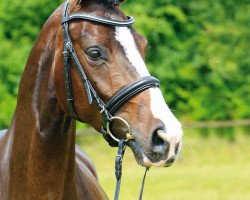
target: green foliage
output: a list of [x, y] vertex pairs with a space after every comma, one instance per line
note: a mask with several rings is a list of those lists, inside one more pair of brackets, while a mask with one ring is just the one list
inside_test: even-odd
[[250, 99], [250, 76], [246, 76], [250, 73], [250, 53], [249, 49], [250, 37], [250, 1], [216, 0], [203, 1], [193, 0], [189, 1], [179, 0], [168, 0], [146, 1], [138, 0], [136, 1], [129, 1], [128, 6], [124, 5], [127, 12], [135, 15], [137, 20], [136, 27], [149, 40], [148, 61], [151, 72], [160, 78], [165, 97], [171, 108], [178, 110], [177, 114], [188, 120], [221, 120], [239, 118], [250, 118], [250, 109], [249, 105]]
[[[149, 43], [147, 62], [151, 72], [161, 80], [161, 88], [171, 109], [177, 110], [176, 114], [187, 120], [219, 120], [241, 118], [250, 118], [249, 104], [250, 100], [250, 53], [249, 49], [250, 37], [250, 3], [246, 0], [235, 1], [231, 0], [212, 0], [204, 1], [192, 0], [188, 1], [180, 0], [157, 0], [153, 1], [135, 0], [128, 0], [122, 6], [127, 13], [136, 17], [136, 29], [148, 39]], [[18, 84], [29, 52], [42, 26], [51, 13], [58, 7], [62, 0], [45, 0], [41, 1], [35, 0], [0, 0], [0, 44], [1, 48], [0, 55], [0, 128], [8, 126], [15, 106]]]
[[49, 16], [59, 5], [61, 1], [55, 1], [45, 0], [41, 1], [37, 0], [29, 0], [25, 1], [17, 0], [2, 0], [0, 3], [0, 44], [1, 48], [0, 55], [0, 108], [0, 128], [6, 128], [10, 122], [10, 120], [15, 108], [17, 92], [19, 83], [24, 66], [30, 50], [44, 23]]

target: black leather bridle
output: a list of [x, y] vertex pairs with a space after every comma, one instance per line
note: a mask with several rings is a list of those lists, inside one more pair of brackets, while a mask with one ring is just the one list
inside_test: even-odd
[[[103, 136], [108, 142], [112, 146], [118, 146], [118, 156], [116, 160], [116, 173], [118, 174], [117, 183], [117, 187], [115, 197], [115, 199], [118, 199], [120, 183], [121, 173], [121, 164], [123, 155], [125, 150], [126, 140], [115, 138], [110, 131], [107, 131], [107, 125], [114, 119], [118, 119], [125, 123], [128, 127], [129, 126], [127, 122], [123, 119], [118, 117], [113, 116], [116, 111], [127, 101], [134, 96], [138, 94], [143, 91], [153, 87], [159, 87], [160, 83], [159, 80], [151, 76], [143, 77], [129, 84], [120, 90], [109, 100], [105, 103], [98, 94], [92, 85], [79, 60], [74, 49], [73, 44], [70, 37], [68, 29], [70, 22], [74, 20], [83, 20], [97, 23], [102, 24], [109, 26], [116, 27], [130, 27], [134, 22], [134, 17], [127, 17], [127, 20], [114, 20], [98, 16], [94, 16], [90, 14], [86, 13], [74, 13], [70, 15], [68, 13], [68, 5], [69, 7], [68, 0], [65, 4], [62, 16], [62, 22], [64, 45], [64, 49], [63, 53], [64, 57], [64, 66], [66, 86], [67, 100], [71, 117], [79, 121], [82, 121], [77, 114], [76, 110], [74, 106], [74, 101], [72, 89], [71, 72], [71, 65], [70, 61], [73, 61], [74, 65], [79, 73], [82, 81], [85, 88], [89, 104], [96, 103], [96, 105], [102, 114], [103, 118], [102, 132]], [[131, 134], [127, 139], [132, 139]]]
[[[153, 87], [159, 87], [160, 81], [154, 77], [150, 76], [143, 77], [129, 84], [116, 93], [109, 101], [105, 103], [97, 93], [89, 80], [87, 75], [84, 70], [77, 56], [72, 43], [68, 30], [69, 22], [75, 20], [84, 20], [92, 22], [96, 22], [102, 24], [110, 26], [129, 27], [134, 23], [134, 18], [129, 16], [127, 20], [119, 21], [121, 20], [113, 20], [106, 18], [98, 16], [94, 16], [87, 13], [76, 13], [69, 15], [68, 12], [68, 3], [66, 1], [62, 17], [62, 22], [64, 45], [64, 49], [63, 53], [64, 57], [64, 66], [66, 82], [66, 86], [67, 100], [69, 108], [70, 114], [75, 120], [81, 121], [75, 109], [74, 104], [74, 100], [72, 91], [71, 70], [70, 60], [72, 60], [74, 63], [84, 84], [89, 104], [95, 102], [98, 108], [103, 116], [104, 122], [102, 130], [102, 133], [105, 139], [114, 147], [114, 144], [106, 130], [106, 123], [110, 121], [115, 113], [124, 103], [137, 94], [143, 91]], [[115, 142], [116, 147], [117, 146], [118, 142]]]

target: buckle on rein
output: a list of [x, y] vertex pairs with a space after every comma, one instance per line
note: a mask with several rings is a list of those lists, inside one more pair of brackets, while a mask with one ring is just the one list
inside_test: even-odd
[[[111, 117], [107, 123], [107, 134], [111, 136], [111, 138], [117, 142], [118, 142], [118, 150], [115, 161], [115, 169], [116, 183], [116, 187], [115, 191], [114, 200], [118, 200], [119, 198], [120, 189], [122, 173], [122, 166], [123, 158], [125, 151], [126, 147], [126, 143], [130, 140], [133, 140], [134, 138], [134, 137], [131, 132], [131, 128], [130, 126], [126, 120], [120, 117], [116, 116], [112, 117]], [[126, 139], [120, 139], [114, 136], [114, 135], [111, 131], [111, 123], [116, 120], [117, 120], [121, 122], [127, 128]], [[149, 170], [149, 167], [146, 167], [142, 182], [138, 200], [142, 200], [142, 196], [145, 182], [146, 175], [148, 170]]]
[[[130, 140], [134, 139], [134, 138], [131, 133], [131, 128], [127, 121], [124, 119], [120, 117], [116, 116], [112, 116], [108, 121], [107, 124], [106, 129], [107, 127], [107, 134], [110, 135], [111, 138], [117, 142], [118, 142], [118, 150], [115, 161], [115, 169], [116, 183], [116, 187], [115, 191], [114, 200], [118, 200], [119, 198], [120, 189], [122, 173], [122, 166], [123, 158], [125, 151], [126, 147], [126, 143]], [[126, 135], [126, 139], [121, 138], [121, 139], [118, 138], [114, 136], [114, 135], [111, 131], [111, 123], [115, 121], [120, 121], [123, 126], [125, 126], [125, 130], [127, 131]]]

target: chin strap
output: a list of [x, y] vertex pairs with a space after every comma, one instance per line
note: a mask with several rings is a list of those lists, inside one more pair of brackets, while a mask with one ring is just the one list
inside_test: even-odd
[[[118, 200], [119, 196], [121, 182], [122, 172], [122, 163], [126, 147], [126, 141], [124, 140], [120, 140], [118, 143], [118, 152], [115, 161], [115, 168], [116, 184], [116, 188], [115, 193], [114, 200]], [[142, 182], [138, 200], [142, 200], [142, 196], [145, 183], [146, 176], [149, 169], [149, 167], [146, 167], [146, 168]]]

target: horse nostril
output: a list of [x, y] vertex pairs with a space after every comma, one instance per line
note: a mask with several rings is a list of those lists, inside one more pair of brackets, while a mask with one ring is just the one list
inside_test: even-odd
[[152, 141], [154, 145], [161, 145], [165, 143], [165, 142], [160, 136], [159, 138], [158, 131], [158, 130], [153, 133]]
[[158, 133], [160, 133], [158, 132], [162, 130], [157, 130], [153, 132], [152, 139], [152, 151], [155, 153], [162, 155], [166, 154], [167, 151], [169, 147], [169, 142], [165, 140], [161, 137], [160, 137]]

